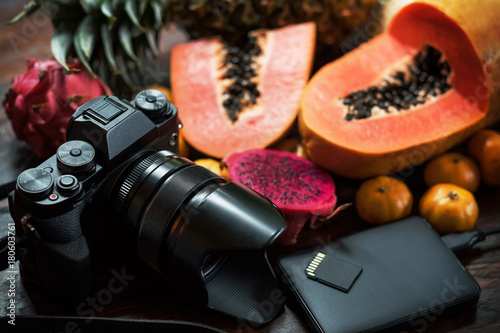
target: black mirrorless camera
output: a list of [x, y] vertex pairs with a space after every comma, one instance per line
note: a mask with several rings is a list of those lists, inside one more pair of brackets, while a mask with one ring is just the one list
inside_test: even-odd
[[282, 214], [269, 200], [240, 184], [226, 181], [219, 176], [185, 158], [176, 156], [180, 124], [175, 106], [168, 101], [165, 95], [156, 90], [144, 90], [131, 102], [112, 96], [102, 96], [81, 105], [70, 119], [67, 130], [67, 142], [61, 145], [56, 154], [35, 168], [26, 170], [18, 176], [16, 190], [9, 195], [10, 212], [15, 221], [17, 233], [38, 233], [40, 239], [20, 263], [23, 272], [36, 280], [48, 294], [75, 304], [90, 295], [90, 255], [94, 248], [89, 245], [89, 233], [96, 228], [107, 226], [126, 230], [132, 241], [125, 245], [133, 248], [141, 259], [155, 270], [167, 276], [174, 285], [199, 303], [222, 312], [257, 323], [269, 322], [282, 308], [283, 304], [275, 304], [262, 312], [262, 304], [268, 304], [279, 288], [266, 256], [266, 249], [286, 227]]

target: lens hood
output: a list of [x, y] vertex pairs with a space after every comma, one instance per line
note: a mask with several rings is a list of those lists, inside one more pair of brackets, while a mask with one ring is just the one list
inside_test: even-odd
[[[286, 227], [283, 215], [268, 199], [241, 184], [233, 182], [202, 191], [187, 204], [171, 228], [165, 253], [169, 253], [169, 260], [164, 261], [173, 279], [179, 280], [186, 290], [196, 301], [209, 307], [256, 324], [263, 324], [268, 322], [283, 309], [284, 297], [279, 288], [276, 279], [267, 259], [266, 250], [270, 245]], [[216, 260], [208, 267], [208, 273], [204, 266], [207, 256], [215, 256]]]

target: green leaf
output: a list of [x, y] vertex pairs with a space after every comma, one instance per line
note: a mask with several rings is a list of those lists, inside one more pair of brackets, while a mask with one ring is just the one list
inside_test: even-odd
[[135, 86], [128, 74], [127, 67], [124, 59], [123, 58], [123, 53], [119, 52], [116, 57], [116, 63], [121, 74], [121, 77], [125, 83], [130, 89], [134, 89], [136, 87]]
[[112, 1], [110, 0], [104, 0], [101, 5], [100, 8], [102, 14], [108, 18], [115, 18], [113, 11]]
[[128, 74], [135, 87], [136, 88], [141, 85], [141, 79], [143, 76], [139, 73], [138, 69], [140, 68], [138, 64], [132, 61], [127, 61], [127, 68]]
[[89, 15], [84, 18], [79, 24], [73, 37], [73, 43], [76, 53], [82, 64], [93, 77], [96, 77], [88, 61], [90, 59], [95, 43], [94, 18]]
[[113, 73], [114, 74], [118, 74], [120, 73], [119, 69], [118, 69], [115, 61], [113, 45], [112, 41], [111, 32], [109, 28], [107, 23], [102, 23], [101, 26], [101, 36], [103, 47], [104, 54], [106, 58], [107, 62], [110, 66]]
[[78, 44], [81, 48], [87, 60], [90, 59], [95, 43], [95, 21], [93, 16], [88, 15], [80, 22], [76, 30], [75, 37], [75, 44]]
[[138, 27], [133, 24], [129, 26], [131, 36], [132, 36], [133, 43], [135, 44], [135, 42], [136, 38], [144, 34], [144, 31], [141, 30], [137, 28]]
[[109, 71], [107, 66], [107, 62], [102, 55], [101, 53], [98, 60], [97, 70], [99, 77], [101, 80], [109, 84], [111, 79], [109, 76]]
[[73, 25], [66, 22], [61, 22], [55, 30], [51, 39], [51, 50], [54, 57], [61, 65], [66, 71], [69, 71], [66, 60], [70, 47], [71, 49], [73, 39], [74, 27]]
[[148, 4], [150, 2], [147, 0], [141, 0], [143, 1], [139, 1], [139, 9], [138, 16], [142, 18], [143, 18], [144, 15]]
[[84, 67], [92, 78], [94, 78], [96, 77], [88, 61], [85, 57], [81, 48], [78, 44], [75, 43], [75, 39], [74, 38], [74, 43], [75, 51], [79, 59]]
[[101, 1], [103, 0], [79, 0], [80, 4], [84, 11], [88, 14], [93, 14], [99, 11], [101, 6]]
[[23, 11], [22, 11], [13, 18], [6, 23], [6, 25], [8, 25], [16, 23], [24, 19], [32, 14], [40, 8], [40, 6], [37, 2], [36, 0], [32, 0], [24, 7]]
[[146, 30], [145, 36], [148, 43], [149, 48], [155, 58], [158, 57], [159, 53], [157, 45], [156, 35], [156, 31], [152, 30], [148, 30], [147, 32]]
[[118, 29], [118, 36], [121, 45], [126, 54], [133, 60], [136, 62], [140, 62], [138, 58], [135, 54], [133, 50], [133, 47], [131, 31], [126, 23], [123, 23]]
[[152, 0], [150, 4], [153, 11], [155, 20], [154, 23], [154, 28], [155, 30], [159, 30], [161, 27], [163, 23], [162, 20], [162, 6], [160, 2], [156, 0]]
[[137, 16], [138, 11], [137, 8], [137, 4], [135, 0], [127, 0], [129, 1], [125, 1], [124, 9], [128, 16], [132, 22], [139, 30], [144, 31], [145, 31], [144, 27], [141, 24], [138, 17]]
[[104, 0], [101, 5], [100, 9], [102, 14], [106, 17], [108, 18], [108, 21], [110, 25], [111, 27], [117, 19], [114, 14], [113, 9], [114, 9], [112, 0]]

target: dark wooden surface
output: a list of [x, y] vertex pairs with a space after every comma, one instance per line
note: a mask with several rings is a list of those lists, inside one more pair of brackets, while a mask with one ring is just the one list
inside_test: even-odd
[[[121, 293], [113, 295], [112, 301], [95, 314], [101, 317], [115, 317], [182, 320], [200, 322], [231, 332], [307, 332], [308, 328], [293, 302], [286, 303], [285, 311], [267, 326], [256, 328], [211, 310], [197, 307], [176, 292], [175, 287], [166, 283], [162, 277], [148, 273], [139, 273]], [[481, 287], [482, 293], [477, 306], [451, 316], [442, 316], [428, 321], [428, 327], [406, 327], [406, 331], [449, 332], [500, 332], [500, 235], [494, 235], [459, 258]], [[26, 60], [29, 56], [44, 59], [50, 55], [49, 41], [53, 30], [48, 19], [40, 16], [12, 26], [3, 26], [5, 22], [21, 9], [21, 4], [11, 0], [0, 2], [0, 92], [2, 96], [7, 90], [13, 77], [24, 72], [26, 68]], [[370, 227], [358, 217], [353, 208], [342, 212], [319, 230], [314, 231], [307, 228], [300, 235], [298, 244], [290, 247], [275, 245], [269, 251], [270, 259], [274, 266], [277, 256], [309, 248]], [[2, 107], [0, 113], [0, 184], [14, 179], [21, 171], [28, 167], [36, 166], [39, 162], [26, 144], [16, 139]], [[38, 290], [29, 284], [17, 281], [18, 314], [74, 315], [74, 309], [69, 309], [48, 298]], [[500, 226], [500, 188], [493, 188], [482, 185], [476, 195], [480, 209], [480, 215], [476, 226], [485, 230]], [[352, 202], [359, 182], [335, 177], [338, 187], [337, 192], [340, 203]], [[414, 195], [416, 203], [425, 189], [422, 179], [422, 167], [418, 167], [404, 177]], [[5, 234], [5, 225], [10, 219], [6, 199], [0, 202], [0, 233]], [[110, 271], [104, 271], [94, 278], [94, 288], [96, 292], [105, 287], [112, 276]], [[7, 298], [5, 289], [0, 287], [0, 315], [3, 315]], [[4, 282], [5, 274], [0, 272], [0, 282]], [[352, 321], [361, 320], [353, 312]], [[416, 206], [412, 213], [417, 214]]]

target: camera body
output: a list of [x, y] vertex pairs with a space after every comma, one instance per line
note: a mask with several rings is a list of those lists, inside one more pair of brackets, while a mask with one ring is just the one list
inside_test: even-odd
[[156, 107], [142, 98], [148, 98], [142, 91], [132, 103], [110, 96], [101, 96], [82, 105], [70, 119], [67, 131], [67, 142], [61, 145], [56, 154], [48, 159], [36, 168], [27, 170], [19, 175], [15, 192], [9, 196], [9, 204], [12, 216], [16, 222], [17, 234], [24, 234], [27, 222], [36, 227], [36, 231], [42, 236], [42, 240], [22, 263], [23, 271], [40, 284], [47, 293], [70, 303], [78, 302], [90, 293], [90, 253], [86, 238], [82, 231], [82, 226], [87, 222], [80, 219], [87, 209], [102, 210], [102, 205], [91, 204], [94, 199], [128, 161], [146, 151], [168, 147], [173, 153], [178, 150], [178, 133], [180, 125], [176, 108], [163, 96], [159, 96]]
[[259, 304], [269, 304], [279, 289], [265, 251], [286, 227], [283, 216], [277, 207], [266, 198], [238, 183], [229, 183], [221, 177], [187, 159], [174, 155], [178, 150], [178, 133], [181, 126], [176, 109], [161, 92], [154, 90], [143, 90], [130, 102], [111, 96], [102, 96], [81, 105], [70, 119], [67, 130], [67, 141], [59, 147], [57, 153], [35, 168], [26, 170], [18, 176], [16, 188], [9, 196], [9, 209], [15, 222], [17, 235], [30, 234], [40, 239], [28, 252], [21, 262], [22, 271], [41, 286], [47, 294], [71, 304], [77, 304], [91, 293], [91, 253], [96, 252], [89, 245], [89, 236], [107, 228], [118, 230], [119, 238], [124, 234], [128, 235], [125, 246], [134, 251], [142, 261], [174, 282], [196, 302], [222, 312], [259, 324], [266, 323], [282, 310], [284, 304], [273, 304], [272, 311], [263, 311]]

